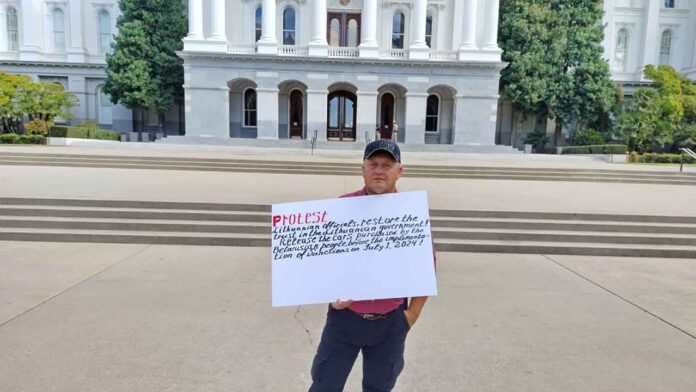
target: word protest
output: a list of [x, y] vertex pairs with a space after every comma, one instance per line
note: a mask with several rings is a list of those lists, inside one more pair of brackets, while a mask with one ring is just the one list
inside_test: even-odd
[[272, 306], [285, 306], [332, 302], [338, 299], [362, 300], [430, 295], [437, 294], [431, 232], [426, 193], [421, 191], [272, 205], [272, 247], [271, 252], [272, 274]]

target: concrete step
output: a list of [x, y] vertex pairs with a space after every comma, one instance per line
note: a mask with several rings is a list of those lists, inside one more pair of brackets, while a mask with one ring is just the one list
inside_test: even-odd
[[[4, 165], [90, 167], [132, 169], [204, 171], [256, 173], [323, 175], [360, 175], [360, 165], [332, 162], [300, 162], [214, 159], [209, 160], [177, 158], [72, 155], [64, 154], [38, 154], [4, 153], [0, 158], [0, 164]], [[524, 168], [416, 165], [408, 167], [403, 176], [408, 177], [419, 177], [453, 179], [483, 179], [506, 180], [556, 181], [603, 182], [676, 185], [696, 185], [696, 175], [690, 174], [641, 171], [548, 169]]]
[[[0, 206], [8, 208], [13, 207], [30, 207], [44, 209], [60, 209], [64, 207], [72, 207], [76, 209], [87, 209], [96, 208], [122, 210], [164, 211], [175, 210], [200, 211], [208, 212], [215, 211], [222, 211], [243, 212], [249, 214], [270, 214], [272, 206], [259, 204], [180, 202], [129, 200], [60, 199], [50, 198], [34, 198], [0, 197]], [[509, 211], [455, 210], [439, 209], [430, 209], [431, 218], [439, 218], [453, 220], [463, 218], [478, 218], [484, 220], [504, 219], [510, 221], [519, 220], [548, 221], [546, 220], [562, 221], [623, 222], [681, 224], [696, 224], [696, 216], [634, 215], [603, 213], [568, 213], [546, 212]]]
[[[80, 208], [68, 207], [58, 208], [46, 206], [41, 207], [3, 206], [0, 209], [0, 216], [5, 219], [17, 217], [53, 218], [69, 218], [161, 220], [224, 222], [244, 222], [254, 224], [268, 224], [270, 220], [270, 215], [262, 213], [247, 213], [230, 211], [222, 212], [192, 211], [160, 211], [129, 209]], [[461, 229], [466, 228], [520, 230], [584, 231], [608, 232], [644, 233], [696, 234], [696, 225], [690, 224], [654, 223], [650, 224], [642, 223], [602, 222], [598, 223], [586, 222], [572, 222], [545, 220], [504, 219], [445, 217], [431, 218], [431, 224], [433, 228], [442, 228]]]
[[[520, 241], [515, 242], [505, 241], [479, 240], [443, 240], [435, 239], [436, 251], [453, 252], [518, 253], [611, 256], [634, 257], [687, 258], [696, 259], [696, 247], [692, 246], [624, 244], [606, 244]], [[227, 246], [268, 247], [272, 244], [268, 236], [232, 236], [184, 233], [154, 234], [146, 232], [112, 232], [81, 230], [8, 229], [0, 227], [0, 239], [7, 241], [75, 242], [88, 243], [125, 243], [148, 244]]]
[[[140, 220], [136, 222], [131, 220], [125, 221], [108, 220], [104, 221], [82, 220], [62, 220], [6, 219], [0, 218], [0, 228], [9, 229], [34, 229], [51, 230], [60, 229], [64, 232], [76, 230], [89, 231], [93, 233], [105, 231], [101, 234], [114, 234], [118, 232], [137, 232], [148, 234], [158, 234], [152, 232], [159, 232], [164, 235], [172, 232], [185, 233], [191, 235], [256, 234], [265, 236], [270, 238], [270, 225], [251, 226], [244, 224], [199, 224], [160, 221], [156, 223]], [[547, 242], [625, 244], [631, 244], [696, 246], [696, 236], [656, 234], [644, 235], [629, 235], [625, 233], [579, 233], [567, 234], [551, 231], [530, 232], [526, 231], [478, 230], [474, 229], [464, 230], [437, 230], [433, 230], [433, 236], [439, 240], [455, 239], [468, 240], [528, 241]]]
[[[270, 246], [270, 205], [111, 200], [44, 199], [0, 197], [0, 240], [32, 241], [89, 242], [232, 246]], [[646, 216], [611, 214], [586, 214], [512, 211], [432, 210], [431, 223], [437, 249], [442, 251], [539, 253], [560, 254], [665, 257], [696, 257], [696, 216]]]

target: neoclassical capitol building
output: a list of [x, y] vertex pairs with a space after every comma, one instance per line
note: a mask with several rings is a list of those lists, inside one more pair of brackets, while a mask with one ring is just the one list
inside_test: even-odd
[[498, 0], [280, 0], [203, 1], [189, 0], [189, 34], [184, 40], [184, 48], [186, 135], [221, 138], [304, 139], [316, 136], [318, 140], [353, 142], [377, 137], [392, 138], [407, 144], [439, 144], [494, 145], [501, 52], [497, 44]]
[[[272, 140], [316, 138], [320, 140], [352, 142], [379, 137], [394, 138], [405, 144], [442, 144], [486, 146], [498, 143], [520, 146], [525, 136], [514, 122], [509, 103], [499, 103], [498, 84], [502, 62], [497, 40], [499, 0], [171, 0], [184, 2], [190, 29], [183, 41], [185, 104], [166, 113], [164, 129], [168, 135], [184, 135], [192, 140], [223, 141], [233, 144], [243, 138]], [[128, 132], [144, 124], [146, 130], [157, 131], [157, 114], [152, 110], [136, 114], [120, 105], [113, 105], [102, 89], [106, 76], [105, 55], [110, 51], [120, 11], [117, 0], [0, 0], [0, 71], [27, 74], [35, 80], [59, 83], [78, 97], [79, 105], [73, 109], [73, 124], [86, 119], [98, 122], [101, 127]], [[627, 94], [648, 83], [641, 74], [645, 64], [670, 64], [681, 73], [696, 81], [696, 0], [617, 0], [604, 2], [604, 56], [611, 66], [613, 80], [621, 84]]]

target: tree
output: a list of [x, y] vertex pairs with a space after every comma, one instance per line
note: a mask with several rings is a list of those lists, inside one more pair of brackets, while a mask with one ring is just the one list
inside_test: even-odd
[[676, 71], [670, 65], [661, 65], [657, 67], [650, 65], [646, 65], [644, 72], [645, 77], [653, 82], [652, 86], [638, 89], [633, 98], [626, 103], [624, 110], [619, 116], [617, 128], [618, 136], [624, 139], [631, 150], [647, 151], [655, 147], [673, 149], [696, 144], [696, 84]]
[[581, 126], [593, 122], [609, 109], [614, 101], [614, 88], [611, 82], [607, 63], [603, 60], [601, 43], [603, 35], [601, 20], [603, 9], [601, 0], [502, 0], [501, 5], [500, 35], [504, 61], [511, 63], [501, 72], [501, 86], [504, 97], [512, 102], [516, 109], [523, 111], [526, 115], [533, 114], [537, 115], [536, 132], [545, 131], [545, 118], [550, 117], [556, 119], [555, 144], [560, 145], [562, 126], [577, 121]]
[[[107, 79], [103, 90], [110, 95], [112, 103], [120, 103], [132, 110], [140, 110], [142, 116], [149, 107], [158, 111], [159, 127], [163, 129], [164, 113], [170, 110], [174, 104], [183, 102], [183, 72], [182, 61], [174, 52], [182, 49], [182, 40], [186, 33], [187, 28], [181, 2], [164, 0], [118, 0], [122, 13], [117, 22], [118, 33], [112, 46], [113, 52], [107, 55]], [[144, 122], [141, 116], [139, 131], [142, 132]]]
[[33, 82], [29, 76], [23, 75], [16, 75], [0, 72], [0, 119], [3, 132], [19, 132], [21, 123], [24, 116], [28, 117], [30, 121], [39, 120], [47, 123], [52, 121], [57, 117], [69, 120], [72, 116], [70, 109], [76, 105], [78, 101], [75, 95], [65, 91], [62, 85], [50, 82]]

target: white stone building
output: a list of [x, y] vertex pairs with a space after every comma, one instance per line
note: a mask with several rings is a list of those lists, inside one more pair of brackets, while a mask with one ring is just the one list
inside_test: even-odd
[[498, 0], [209, 0], [189, 0], [189, 32], [180, 55], [184, 60], [186, 137], [282, 139], [288, 138], [307, 139], [316, 135], [318, 140], [339, 141], [362, 141], [378, 136], [395, 138], [406, 144], [494, 145], [501, 52], [497, 44]]
[[[696, 0], [605, 0], [604, 5], [604, 39], [602, 43], [605, 60], [609, 63], [612, 80], [620, 85], [625, 95], [630, 96], [639, 88], [647, 86], [650, 82], [642, 76], [645, 65], [669, 64], [684, 76], [696, 81]], [[534, 129], [534, 118], [524, 119], [514, 112], [509, 102], [501, 102], [496, 139], [497, 143], [522, 147], [526, 134]], [[553, 139], [555, 123], [551, 119], [547, 124], [547, 134]], [[564, 130], [564, 138], [569, 138], [573, 128]]]
[[605, 14], [603, 22], [605, 23], [604, 56], [609, 62], [613, 80], [622, 85], [628, 94], [647, 82], [642, 73], [645, 65], [651, 64], [655, 65], [668, 64], [687, 77], [696, 81], [696, 0], [617, 0], [605, 2]]
[[[136, 122], [140, 117], [138, 112], [134, 117], [130, 110], [120, 105], [112, 105], [108, 96], [102, 93], [102, 87], [106, 78], [105, 57], [116, 33], [116, 21], [120, 13], [117, 0], [0, 0], [0, 71], [29, 75], [36, 81], [49, 81], [59, 83], [68, 91], [73, 92], [77, 97], [80, 104], [73, 109], [72, 125], [85, 120], [95, 120], [101, 127], [122, 131], [130, 131], [140, 124], [132, 122], [135, 117]], [[183, 109], [175, 107], [165, 118], [165, 128], [168, 134], [179, 134], [183, 126]], [[158, 130], [157, 112], [150, 111], [143, 115], [147, 129]]]

